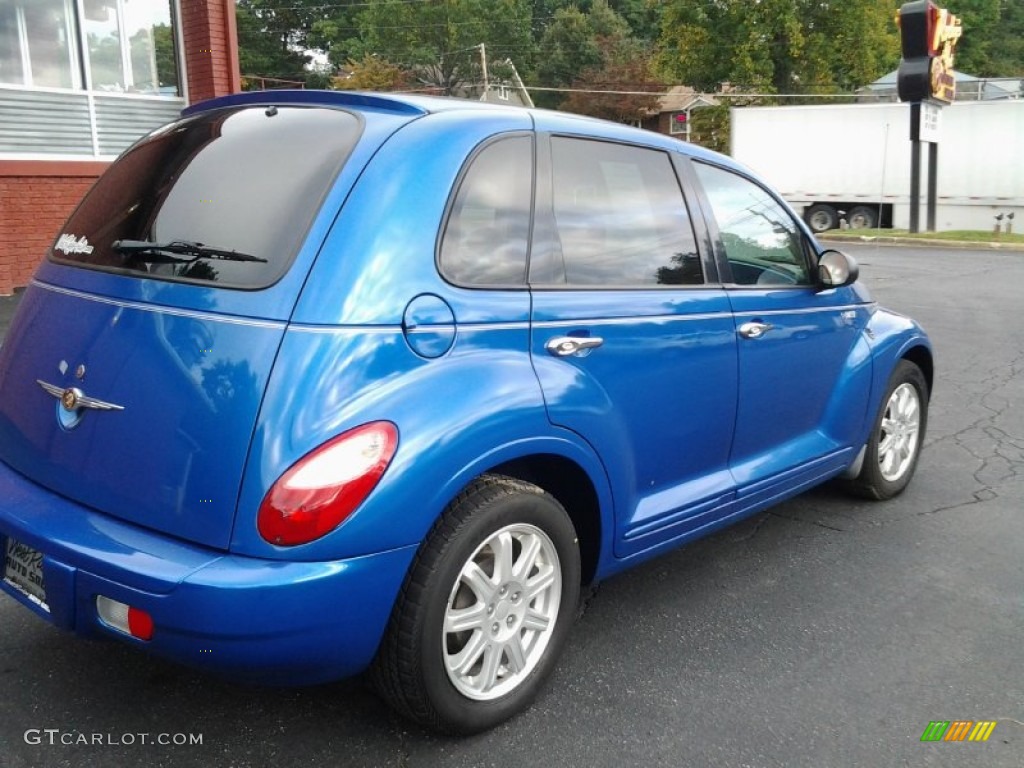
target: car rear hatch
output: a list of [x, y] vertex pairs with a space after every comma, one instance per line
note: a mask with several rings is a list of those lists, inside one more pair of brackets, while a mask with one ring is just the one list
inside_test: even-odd
[[91, 508], [189, 541], [227, 549], [231, 536], [240, 482], [263, 393], [294, 302], [325, 233], [365, 160], [409, 115], [383, 116], [370, 129], [363, 115], [323, 106], [234, 104], [190, 116], [143, 139], [118, 159], [92, 189], [59, 235], [49, 257], [26, 292], [0, 353], [0, 459], [30, 479]]

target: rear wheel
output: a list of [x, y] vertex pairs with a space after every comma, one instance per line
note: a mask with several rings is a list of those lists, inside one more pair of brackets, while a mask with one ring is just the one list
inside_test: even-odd
[[580, 559], [575, 530], [565, 510], [553, 497], [534, 485], [497, 475], [479, 478], [454, 500], [428, 537], [409, 572], [370, 677], [380, 694], [402, 714], [422, 724], [445, 732], [472, 733], [487, 729], [526, 709], [555, 665], [575, 616], [580, 590]]
[[867, 445], [863, 466], [857, 478], [851, 482], [852, 489], [861, 495], [878, 500], [889, 499], [901, 493], [909, 483], [916, 468], [927, 425], [928, 392], [927, 383], [920, 369], [911, 362], [904, 360], [899, 363], [891, 376], [885, 397]]
[[851, 229], [873, 229], [878, 227], [878, 211], [866, 206], [855, 206], [848, 212], [847, 221]]
[[815, 204], [806, 211], [805, 218], [813, 232], [818, 233], [837, 228], [839, 221], [838, 211], [832, 206], [824, 204]]

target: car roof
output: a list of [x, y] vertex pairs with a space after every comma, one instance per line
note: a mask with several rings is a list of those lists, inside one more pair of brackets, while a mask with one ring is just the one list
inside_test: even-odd
[[242, 92], [198, 103], [183, 110], [182, 116], [233, 106], [286, 104], [331, 106], [404, 115], [410, 119], [443, 112], [489, 113], [513, 110], [532, 117], [535, 123], [552, 132], [567, 131], [574, 134], [583, 133], [593, 137], [649, 145], [688, 155], [698, 159], [706, 159], [748, 173], [748, 169], [726, 156], [663, 134], [588, 116], [564, 112], [490, 103], [467, 99], [419, 94], [303, 89], [275, 90]]
[[514, 107], [456, 98], [411, 94], [303, 89], [280, 89], [280, 90], [246, 91], [198, 103], [183, 110], [183, 115], [231, 106], [273, 104], [299, 104], [362, 108], [406, 114], [411, 116], [458, 110], [480, 111], [485, 110], [506, 110]]

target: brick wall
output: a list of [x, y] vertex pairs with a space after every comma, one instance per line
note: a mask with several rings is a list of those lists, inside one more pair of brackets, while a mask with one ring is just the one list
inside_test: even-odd
[[[74, 208], [108, 163], [100, 162], [68, 162], [55, 159], [51, 161], [0, 160], [0, 295], [10, 295], [14, 288], [24, 286]], [[234, 0], [181, 0], [182, 36], [185, 53], [189, 102], [192, 103], [240, 91], [240, 82]]]
[[0, 162], [0, 295], [10, 295], [14, 288], [26, 285], [71, 212], [105, 167], [106, 163], [84, 163]]
[[182, 0], [181, 5], [182, 38], [185, 50], [189, 102], [193, 103], [241, 91], [234, 0]]

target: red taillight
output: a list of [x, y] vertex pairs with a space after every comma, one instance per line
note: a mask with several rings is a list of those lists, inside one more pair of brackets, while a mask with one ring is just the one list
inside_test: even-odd
[[353, 429], [322, 445], [298, 461], [277, 480], [265, 496], [258, 513], [258, 528], [261, 536], [270, 543], [283, 546], [302, 544], [316, 539], [335, 529], [361, 504], [378, 483], [394, 455], [398, 440], [397, 428], [389, 422], [374, 422]]

